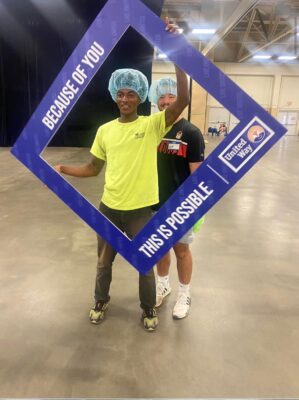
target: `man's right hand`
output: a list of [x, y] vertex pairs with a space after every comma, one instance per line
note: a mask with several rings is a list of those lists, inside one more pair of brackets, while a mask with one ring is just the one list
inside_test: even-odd
[[58, 164], [59, 165], [55, 165], [54, 168], [57, 172], [62, 173], [63, 173], [63, 169], [62, 165]]
[[54, 169], [59, 173], [63, 173], [63, 174], [75, 177], [93, 177], [98, 175], [103, 167], [105, 163], [105, 161], [94, 156], [92, 156], [89, 162], [90, 163], [79, 165], [63, 165], [59, 164], [54, 166]]

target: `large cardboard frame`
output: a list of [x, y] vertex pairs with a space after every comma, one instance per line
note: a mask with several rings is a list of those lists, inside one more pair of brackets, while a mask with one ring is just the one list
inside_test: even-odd
[[[187, 42], [183, 35], [174, 35], [165, 31], [165, 24], [139, 0], [109, 0], [98, 15], [68, 60], [25, 127], [11, 152], [93, 229], [106, 240], [141, 273], [146, 273], [181, 237], [189, 229], [279, 140], [287, 130], [280, 124], [212, 63]], [[72, 108], [119, 40], [130, 26], [165, 54], [225, 107], [239, 119], [239, 123], [202, 164], [199, 169], [192, 174], [133, 240], [130, 240], [42, 158], [41, 154], [55, 134]]]

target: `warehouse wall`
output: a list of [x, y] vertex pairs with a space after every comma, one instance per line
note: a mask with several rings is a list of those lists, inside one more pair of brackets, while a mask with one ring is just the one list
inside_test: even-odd
[[[263, 107], [275, 117], [284, 122], [286, 119], [285, 114], [289, 117], [292, 113], [292, 120], [295, 125], [292, 130], [295, 134], [299, 134], [299, 73], [298, 65], [233, 64], [229, 63], [218, 63], [217, 66]], [[191, 121], [200, 128], [203, 132], [207, 132], [208, 127], [213, 121], [216, 125], [225, 118], [228, 118], [231, 129], [238, 121], [216, 100], [204, 90], [196, 83], [196, 82], [192, 82]], [[166, 75], [174, 76], [174, 69], [172, 63], [157, 61], [153, 65], [153, 79]]]

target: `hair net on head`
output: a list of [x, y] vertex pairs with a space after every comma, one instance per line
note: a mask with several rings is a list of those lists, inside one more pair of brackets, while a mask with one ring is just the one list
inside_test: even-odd
[[155, 104], [158, 104], [158, 101], [161, 96], [168, 94], [177, 95], [177, 84], [175, 80], [169, 77], [165, 77], [153, 82], [149, 90], [149, 101]]
[[114, 71], [111, 76], [109, 82], [108, 89], [114, 101], [116, 101], [116, 96], [118, 91], [122, 89], [128, 89], [132, 90], [137, 93], [142, 103], [145, 101], [148, 93], [148, 81], [145, 75], [139, 71], [134, 69], [119, 69]]

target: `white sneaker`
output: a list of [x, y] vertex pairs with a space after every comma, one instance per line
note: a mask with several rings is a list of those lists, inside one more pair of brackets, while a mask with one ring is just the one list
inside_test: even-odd
[[159, 307], [162, 303], [164, 298], [171, 293], [171, 288], [168, 282], [167, 284], [166, 284], [160, 281], [158, 281], [156, 288], [156, 307]]
[[173, 310], [173, 318], [176, 319], [180, 319], [185, 318], [188, 314], [190, 309], [191, 301], [191, 297], [185, 293], [183, 291], [181, 294], [180, 292], [176, 303]]

